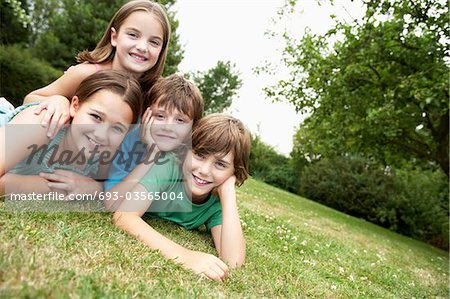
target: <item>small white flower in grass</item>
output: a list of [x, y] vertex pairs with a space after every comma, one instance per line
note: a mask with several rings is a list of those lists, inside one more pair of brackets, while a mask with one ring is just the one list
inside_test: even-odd
[[352, 274], [348, 276], [348, 279], [353, 282], [355, 281], [355, 279], [353, 275]]
[[300, 254], [304, 254], [304, 251], [302, 250], [300, 250]]
[[408, 286], [415, 287], [415, 283], [414, 282], [410, 282], [409, 284], [408, 282]]
[[300, 244], [303, 246], [306, 246], [307, 244], [307, 240], [303, 240]]
[[366, 281], [368, 278], [364, 276], [363, 276], [361, 277], [360, 278], [361, 281]]
[[289, 250], [288, 249], [288, 246], [284, 246], [283, 249], [285, 251]]
[[331, 285], [331, 290], [336, 290], [337, 288], [338, 287], [334, 284]]
[[295, 241], [293, 242], [297, 241], [297, 237], [296, 236], [292, 236], [291, 240]]
[[371, 263], [370, 266], [373, 267], [377, 264], [374, 263]]
[[397, 275], [395, 274], [392, 275], [393, 278], [397, 278]]
[[314, 250], [314, 252], [316, 255], [319, 251], [318, 250]]
[[331, 243], [328, 243], [325, 245], [328, 249], [331, 245]]
[[345, 272], [344, 268], [343, 267], [339, 267], [339, 273], [342, 274]]
[[303, 262], [304, 264], [308, 264], [309, 262], [309, 260], [304, 260]]

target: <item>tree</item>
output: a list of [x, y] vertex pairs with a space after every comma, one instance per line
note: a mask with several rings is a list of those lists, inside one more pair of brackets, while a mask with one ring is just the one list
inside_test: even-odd
[[[449, 9], [444, 1], [416, 1], [402, 0], [380, 1], [364, 0], [367, 10], [365, 17], [360, 21], [347, 24], [338, 20], [335, 27], [322, 37], [309, 32], [299, 41], [285, 33], [286, 46], [283, 62], [290, 70], [290, 78], [280, 81], [278, 85], [264, 89], [267, 95], [276, 100], [284, 100], [294, 104], [298, 111], [311, 112], [311, 117], [299, 128], [296, 137], [302, 152], [311, 158], [327, 155], [337, 155], [350, 152], [375, 157], [386, 164], [397, 165], [406, 162], [438, 165], [449, 176], [449, 170], [449, 49], [450, 39], [448, 17]], [[331, 43], [338, 36], [342, 36], [341, 41]], [[290, 1], [294, 6], [297, 1]]]
[[1, 26], [0, 33], [0, 43], [4, 45], [8, 44], [21, 43], [27, 43], [28, 39], [29, 31], [29, 21], [28, 16], [25, 9], [26, 5], [25, 1], [11, 0], [1, 0], [0, 7], [0, 22]]
[[293, 166], [290, 159], [277, 152], [273, 147], [264, 143], [259, 135], [253, 135], [252, 138], [251, 151], [249, 163], [250, 175], [267, 183], [291, 192], [296, 192], [296, 186]]
[[199, 72], [189, 75], [198, 86], [203, 96], [205, 104], [205, 108], [204, 110], [205, 114], [216, 113], [221, 112], [230, 107], [233, 98], [236, 94], [242, 83], [242, 82], [239, 78], [239, 74], [234, 70], [234, 66], [229, 62], [218, 61], [215, 67], [205, 72]]

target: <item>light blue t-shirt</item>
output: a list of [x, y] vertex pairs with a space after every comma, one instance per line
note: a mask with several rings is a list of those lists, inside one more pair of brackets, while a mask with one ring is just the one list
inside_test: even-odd
[[109, 171], [108, 179], [104, 183], [104, 187], [105, 191], [109, 190], [115, 186], [116, 184], [120, 182], [140, 163], [147, 153], [147, 149], [145, 144], [141, 141], [140, 134], [140, 126], [136, 126], [131, 130], [129, 131], [123, 140], [120, 147], [120, 152], [116, 156], [113, 161]]

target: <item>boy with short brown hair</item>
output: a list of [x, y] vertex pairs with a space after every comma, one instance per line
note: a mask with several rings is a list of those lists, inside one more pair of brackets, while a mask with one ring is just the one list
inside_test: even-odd
[[[153, 166], [132, 190], [133, 194], [148, 194], [147, 200], [124, 201], [113, 216], [115, 224], [122, 229], [137, 237], [151, 248], [159, 250], [167, 258], [172, 259], [197, 273], [203, 274], [213, 280], [222, 280], [226, 278], [229, 270], [224, 261], [232, 267], [242, 266], [245, 260], [245, 243], [237, 209], [235, 185], [241, 185], [248, 176], [248, 163], [250, 152], [251, 140], [249, 131], [240, 121], [231, 116], [223, 114], [212, 114], [199, 120], [192, 133], [192, 149], [188, 150], [181, 166], [176, 155], [168, 155], [167, 163]], [[141, 218], [150, 207], [152, 216], [174, 222], [188, 229], [194, 229], [204, 224], [212, 235], [216, 249], [220, 258], [202, 252], [189, 250], [160, 234]]]

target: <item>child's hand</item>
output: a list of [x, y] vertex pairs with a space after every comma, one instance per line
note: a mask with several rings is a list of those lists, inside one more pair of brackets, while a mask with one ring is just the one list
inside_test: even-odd
[[149, 147], [153, 145], [155, 143], [151, 134], [151, 127], [153, 123], [154, 119], [152, 116], [152, 111], [149, 106], [149, 108], [147, 108], [142, 118], [141, 123], [141, 128], [140, 135], [142, 142], [146, 144]]
[[97, 191], [103, 191], [103, 187], [102, 184], [89, 177], [84, 176], [68, 170], [57, 169], [52, 173], [40, 173], [39, 176], [49, 181], [48, 186], [52, 191], [59, 192], [65, 192], [67, 195], [72, 194], [93, 194]]
[[228, 266], [220, 259], [216, 256], [198, 251], [186, 250], [186, 252], [180, 256], [181, 257], [175, 261], [182, 263], [186, 268], [190, 269], [196, 273], [204, 275], [210, 279], [217, 281], [224, 281], [227, 277], [229, 273]]
[[49, 99], [39, 104], [36, 108], [34, 112], [36, 115], [41, 114], [43, 110], [47, 110], [43, 119], [42, 118], [41, 126], [48, 127], [47, 134], [48, 138], [53, 138], [65, 124], [69, 122], [70, 118], [70, 114], [69, 110], [70, 104], [69, 100], [66, 97], [57, 95], [49, 97]]
[[236, 178], [235, 175], [230, 176], [227, 180], [217, 187], [217, 194], [218, 194], [221, 199], [223, 195], [223, 194], [228, 191], [235, 191]]

